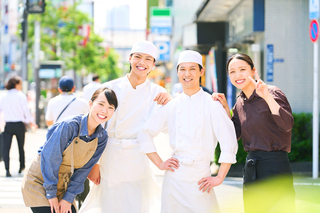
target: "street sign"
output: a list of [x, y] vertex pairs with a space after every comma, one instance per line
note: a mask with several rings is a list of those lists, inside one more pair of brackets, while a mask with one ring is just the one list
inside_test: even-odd
[[272, 44], [268, 44], [270, 45], [267, 45], [267, 80], [268, 82], [272, 82], [273, 81], [274, 65], [273, 67], [274, 63], [274, 52], [273, 48], [274, 49]]
[[309, 0], [309, 19], [318, 19], [319, 17], [319, 0]]
[[319, 34], [319, 25], [317, 21], [318, 20], [313, 19], [315, 20], [312, 20], [310, 24], [309, 31], [310, 38], [312, 42], [316, 42], [318, 38]]
[[157, 60], [158, 61], [170, 61], [170, 41], [155, 41], [153, 42], [155, 46], [156, 46], [158, 50], [159, 56]]
[[172, 33], [172, 19], [173, 18], [164, 16], [165, 17], [151, 17], [150, 19], [151, 33], [155, 34], [164, 35], [171, 35]]
[[171, 8], [155, 7], [151, 7], [150, 10], [150, 23], [151, 33], [161, 35], [171, 35], [172, 33], [172, 23]]

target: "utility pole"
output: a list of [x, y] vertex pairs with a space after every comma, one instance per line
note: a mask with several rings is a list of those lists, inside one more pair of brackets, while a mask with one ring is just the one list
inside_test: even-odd
[[41, 26], [39, 21], [37, 21], [35, 22], [34, 31], [34, 40], [35, 38], [34, 45], [34, 72], [36, 87], [36, 123], [39, 127], [40, 125], [40, 111], [39, 107], [40, 95], [40, 83], [39, 72], [40, 64], [39, 60], [40, 46], [40, 32]]
[[[41, 28], [39, 20], [35, 22], [34, 37], [35, 41], [34, 42], [34, 75], [36, 86], [36, 123], [39, 127], [40, 125], [40, 111], [39, 107], [40, 95], [40, 80], [39, 76], [40, 60], [39, 56], [40, 52], [40, 39], [41, 31], [40, 33]], [[25, 0], [26, 2], [27, 14], [30, 13], [40, 13], [38, 14], [44, 13], [45, 9], [45, 0], [40, 0], [36, 2], [34, 1], [29, 0]], [[26, 37], [27, 39], [27, 31], [25, 28]], [[26, 57], [27, 55], [27, 48], [26, 50]], [[26, 49], [27, 47], [27, 42], [26, 44]], [[27, 68], [27, 63], [26, 65], [26, 70]], [[27, 22], [27, 18], [26, 16], [26, 20]]]
[[22, 17], [20, 21], [21, 23], [21, 34], [22, 46], [21, 51], [22, 49], [21, 58], [21, 71], [23, 86], [23, 92], [25, 92], [26, 93], [28, 89], [28, 62], [27, 58], [28, 50], [28, 33], [27, 35], [28, 29], [28, 12], [26, 8], [27, 0], [24, 0], [24, 2], [22, 6]]

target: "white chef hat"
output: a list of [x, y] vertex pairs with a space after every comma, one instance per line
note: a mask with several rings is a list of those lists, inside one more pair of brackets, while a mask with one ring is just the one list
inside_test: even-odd
[[177, 67], [182, 63], [187, 62], [193, 62], [198, 64], [202, 66], [203, 68], [202, 62], [202, 58], [201, 54], [195, 51], [191, 50], [184, 50], [186, 51], [182, 51], [179, 55]]
[[151, 55], [156, 61], [157, 55], [157, 50], [156, 46], [152, 43], [148, 41], [139, 41], [135, 43], [134, 43], [131, 50], [130, 55], [134, 53], [143, 53]]

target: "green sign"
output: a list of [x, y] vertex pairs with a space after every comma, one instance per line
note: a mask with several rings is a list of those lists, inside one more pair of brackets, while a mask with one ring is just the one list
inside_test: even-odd
[[151, 16], [171, 16], [171, 8], [164, 8], [154, 7], [149, 8], [151, 9], [150, 17]]

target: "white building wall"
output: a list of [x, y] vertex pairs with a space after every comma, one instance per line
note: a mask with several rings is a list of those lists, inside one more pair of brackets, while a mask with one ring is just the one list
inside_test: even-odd
[[308, 14], [309, 12], [309, 0], [265, 0], [265, 42], [264, 65], [266, 71], [266, 47], [269, 43], [274, 45], [274, 58], [284, 58], [284, 63], [274, 63], [274, 81], [266, 83], [278, 86], [286, 95], [291, 105], [293, 112], [312, 112], [313, 102], [313, 45], [309, 36], [309, 28], [310, 22]]

